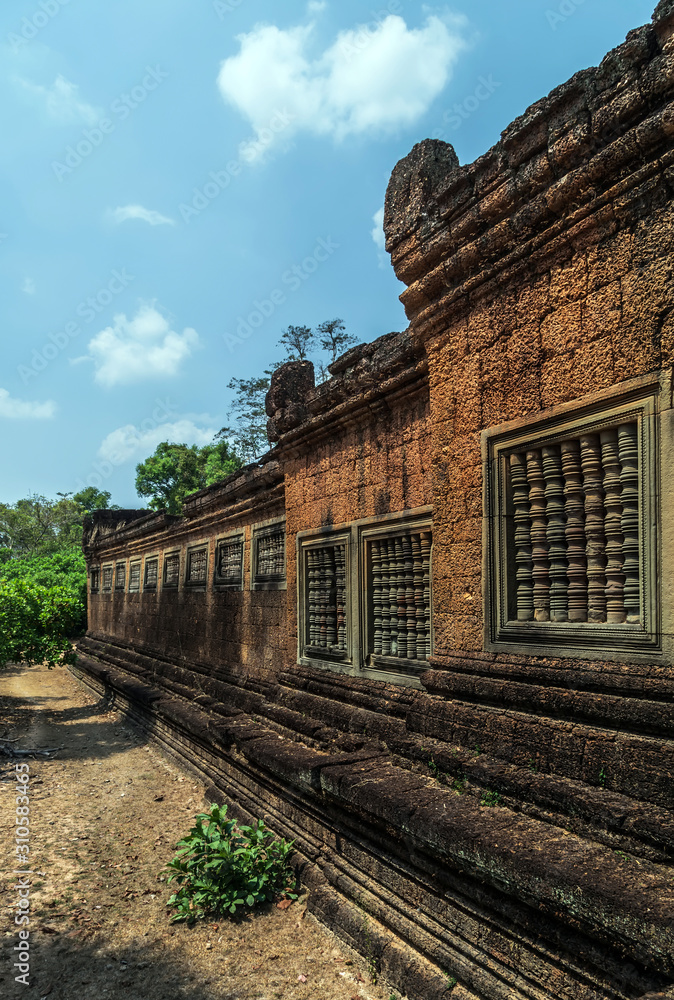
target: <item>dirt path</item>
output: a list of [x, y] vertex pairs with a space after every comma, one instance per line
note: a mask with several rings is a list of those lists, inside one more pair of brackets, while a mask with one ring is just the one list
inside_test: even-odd
[[237, 922], [223, 921], [195, 926], [169, 925], [165, 903], [170, 890], [157, 874], [173, 854], [174, 843], [189, 830], [194, 814], [204, 807], [203, 787], [125, 725], [123, 718], [83, 690], [64, 669], [14, 668], [0, 672], [0, 738], [19, 738], [14, 747], [62, 747], [53, 759], [30, 760], [30, 815], [32, 876], [30, 891], [30, 987], [14, 982], [18, 929], [14, 924], [17, 897], [14, 854], [16, 794], [14, 763], [0, 760], [0, 900], [4, 948], [0, 968], [0, 996], [77, 1000], [179, 1000], [349, 1000], [353, 999], [390, 1000], [390, 990], [369, 983], [365, 962], [353, 961], [310, 917], [305, 920], [302, 899], [284, 911], [273, 907]]

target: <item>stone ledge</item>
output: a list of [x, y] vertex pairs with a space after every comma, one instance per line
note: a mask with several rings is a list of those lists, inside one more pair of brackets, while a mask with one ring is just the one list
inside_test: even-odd
[[609, 849], [502, 808], [485, 809], [467, 796], [457, 796], [426, 778], [407, 772], [379, 756], [319, 754], [267, 731], [261, 723], [243, 715], [225, 722], [136, 681], [117, 668], [97, 664], [87, 657], [82, 667], [102, 683], [151, 713], [153, 717], [187, 735], [191, 744], [208, 747], [224, 728], [249, 764], [277, 777], [297, 794], [316, 798], [317, 780], [324, 795], [344, 813], [372, 828], [382, 826], [409, 847], [445, 861], [449, 868], [486, 883], [527, 905], [541, 907], [556, 920], [562, 913], [569, 924], [612, 947], [625, 947], [637, 962], [656, 963], [674, 974], [674, 943], [669, 932], [674, 894], [668, 876], [657, 866], [644, 861], [637, 868], [619, 861]]

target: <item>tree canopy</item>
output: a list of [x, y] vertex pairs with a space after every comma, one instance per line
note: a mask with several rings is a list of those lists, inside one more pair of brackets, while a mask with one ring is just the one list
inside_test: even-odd
[[171, 514], [181, 514], [183, 501], [188, 495], [224, 479], [242, 466], [242, 460], [234, 451], [228, 441], [222, 437], [203, 447], [165, 442], [159, 444], [152, 455], [137, 465], [135, 487], [139, 496], [149, 498], [149, 507], [154, 510], [165, 510]]
[[10, 504], [0, 503], [0, 561], [16, 558], [30, 558], [80, 546], [84, 516], [93, 510], [110, 506], [111, 493], [89, 487], [76, 494], [62, 493], [57, 494], [58, 499], [52, 500], [36, 493]]
[[340, 318], [320, 322], [315, 331], [304, 325], [289, 325], [282, 333], [277, 345], [285, 351], [285, 358], [281, 361], [276, 361], [259, 376], [248, 379], [232, 378], [227, 385], [235, 394], [229, 413], [230, 425], [222, 428], [216, 436], [216, 440], [230, 440], [238, 454], [248, 463], [260, 457], [268, 448], [265, 396], [270, 387], [270, 380], [274, 370], [286, 362], [312, 360], [318, 372], [319, 380], [324, 381], [330, 377], [328, 366], [350, 346], [356, 342], [356, 336], [346, 333], [344, 323]]

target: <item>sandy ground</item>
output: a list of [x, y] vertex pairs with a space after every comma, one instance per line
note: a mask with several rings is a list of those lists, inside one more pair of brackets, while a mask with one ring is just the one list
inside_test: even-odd
[[205, 807], [203, 786], [132, 731], [118, 712], [109, 711], [63, 669], [9, 668], [0, 673], [0, 739], [12, 739], [14, 748], [62, 748], [51, 758], [30, 759], [31, 888], [30, 893], [30, 986], [14, 982], [18, 929], [14, 923], [17, 893], [14, 859], [16, 791], [14, 762], [0, 758], [0, 899], [3, 952], [0, 964], [0, 996], [58, 1000], [129, 999], [140, 1000], [309, 1000], [388, 1000], [395, 995], [381, 984], [371, 984], [365, 962], [347, 953], [305, 913], [304, 896], [285, 910], [272, 906], [236, 921], [221, 920], [193, 926], [170, 925], [166, 902], [171, 890], [157, 875], [174, 853], [174, 844], [188, 831], [195, 814]]

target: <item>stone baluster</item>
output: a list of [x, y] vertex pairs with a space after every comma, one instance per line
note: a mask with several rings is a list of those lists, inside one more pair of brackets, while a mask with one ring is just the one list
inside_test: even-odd
[[565, 529], [567, 550], [568, 602], [568, 621], [573, 622], [586, 622], [588, 613], [588, 593], [584, 494], [579, 439], [574, 439], [561, 443], [561, 456], [564, 479], [564, 496], [566, 519]]
[[549, 564], [547, 545], [547, 523], [545, 511], [545, 482], [540, 450], [529, 450], [526, 455], [531, 524], [530, 531], [533, 567], [532, 574], [533, 580], [534, 620], [541, 622], [550, 621], [550, 587]]
[[621, 469], [619, 457], [618, 430], [614, 428], [600, 432], [601, 451], [604, 476], [603, 482], [604, 494], [606, 550], [606, 596], [607, 622], [613, 624], [624, 622], [626, 618], [623, 593], [624, 580], [623, 565], [622, 507], [621, 490]]
[[624, 605], [627, 623], [640, 623], [641, 617], [639, 547], [638, 471], [638, 452], [637, 423], [619, 425], [618, 430], [619, 456], [621, 468], [620, 478], [622, 489], [622, 511], [621, 526], [623, 538]]
[[418, 645], [417, 654], [417, 659], [426, 659], [431, 653], [431, 597], [430, 592], [431, 550], [432, 536], [430, 531], [421, 531], [420, 538], [423, 578], [424, 610], [424, 656]]
[[425, 634], [424, 591], [424, 576], [421, 547], [421, 537], [419, 533], [415, 533], [411, 536], [413, 565], [415, 618], [416, 622], [416, 659], [424, 659], [426, 651]]
[[597, 623], [606, 622], [606, 582], [605, 569], [606, 563], [604, 517], [604, 497], [600, 440], [596, 434], [587, 434], [580, 437], [581, 457], [581, 465], [583, 474], [585, 498], [585, 526], [588, 588], [588, 621]]
[[397, 573], [395, 547], [395, 543], [393, 539], [387, 540], [388, 560], [389, 602], [390, 628], [391, 633], [390, 652], [390, 656], [398, 656], [398, 596]]
[[389, 593], [390, 573], [389, 544], [387, 539], [383, 539], [380, 543], [382, 586], [382, 655], [391, 655], [391, 622]]
[[336, 545], [335, 553], [336, 610], [337, 640], [337, 647], [341, 650], [346, 650], [346, 550], [344, 544]]
[[395, 551], [396, 583], [396, 593], [398, 640], [397, 656], [407, 658], [407, 627], [405, 582], [402, 537], [398, 536], [394, 539]]
[[307, 551], [308, 601], [308, 621], [307, 626], [308, 630], [309, 644], [313, 646], [318, 645], [317, 624], [316, 585], [316, 577], [317, 555], [315, 550], [311, 549]]
[[414, 594], [414, 574], [411, 535], [407, 532], [403, 537], [402, 542], [404, 566], [406, 623], [407, 649], [407, 658], [416, 660], [416, 614]]
[[374, 539], [371, 546], [372, 571], [373, 583], [373, 650], [376, 655], [382, 655], [382, 562], [380, 542]]
[[568, 620], [568, 589], [563, 480], [560, 447], [554, 444], [542, 447], [542, 458], [545, 487], [546, 518], [547, 522], [546, 534], [549, 562], [550, 592], [550, 620], [554, 622], [564, 622]]
[[518, 621], [531, 621], [534, 617], [533, 588], [533, 567], [530, 528], [530, 509], [528, 488], [527, 484], [525, 454], [510, 454], [510, 472], [514, 511], [514, 533], [516, 576], [516, 595], [517, 617]]
[[326, 608], [326, 647], [334, 647], [337, 643], [337, 616], [336, 593], [335, 552], [334, 546], [324, 548], [324, 581]]

